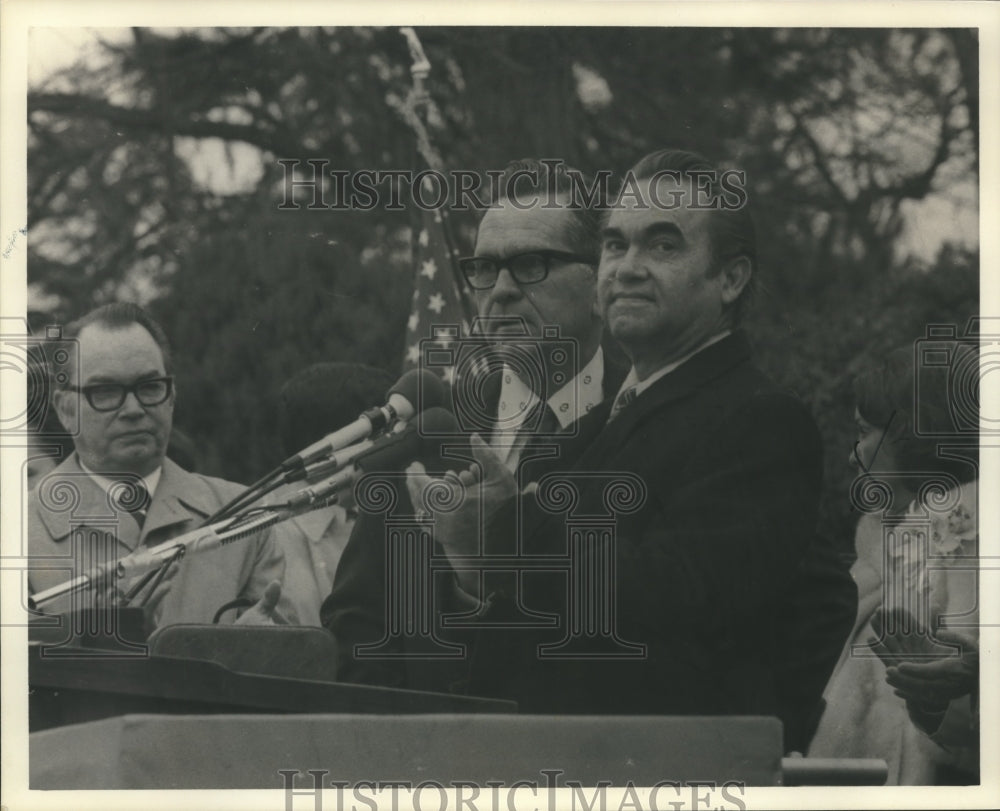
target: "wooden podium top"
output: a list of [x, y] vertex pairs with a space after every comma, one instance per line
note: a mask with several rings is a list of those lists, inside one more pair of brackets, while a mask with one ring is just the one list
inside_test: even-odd
[[615, 786], [652, 786], [663, 781], [740, 781], [746, 785], [778, 785], [781, 779], [782, 733], [778, 719], [755, 717], [551, 716], [530, 715], [345, 715], [127, 716], [33, 733], [30, 737], [30, 789], [283, 789], [282, 769], [296, 771], [295, 788], [309, 789], [313, 784], [307, 770], [326, 770], [321, 782], [395, 781], [486, 784], [499, 781], [509, 787], [519, 779], [546, 786], [545, 770], [557, 770], [560, 785], [572, 780], [591, 787], [604, 780]]
[[193, 713], [201, 715], [220, 713], [411, 713], [516, 712], [516, 705], [512, 702], [455, 695], [236, 672], [215, 662], [158, 656], [101, 658], [101, 651], [80, 651], [80, 657], [43, 655], [44, 649], [35, 646], [29, 652], [29, 684], [32, 689], [29, 718], [31, 731], [132, 713]]

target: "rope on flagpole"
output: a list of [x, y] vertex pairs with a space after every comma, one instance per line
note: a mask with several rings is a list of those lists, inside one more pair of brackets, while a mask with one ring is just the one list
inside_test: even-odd
[[431, 65], [424, 52], [420, 41], [413, 27], [402, 27], [399, 32], [406, 38], [412, 63], [411, 72], [414, 82], [414, 95], [416, 100], [421, 103], [429, 102], [429, 94], [426, 88], [425, 82], [430, 72]]
[[411, 73], [413, 84], [405, 99], [400, 99], [394, 94], [390, 94], [387, 99], [388, 103], [398, 112], [413, 131], [416, 138], [418, 150], [429, 168], [443, 172], [444, 163], [440, 155], [432, 145], [424, 118], [434, 104], [425, 84], [430, 73], [431, 67], [415, 30], [411, 26], [398, 29], [407, 41], [411, 60]]
[[[433, 101], [426, 83], [432, 68], [414, 28], [404, 27], [398, 30], [407, 42], [411, 63], [412, 84], [405, 98], [391, 91], [387, 94], [386, 103], [396, 111], [408, 126], [415, 138], [416, 149], [426, 168], [444, 174], [445, 163], [440, 154], [432, 145], [429, 129], [435, 118], [440, 119], [440, 113]], [[464, 283], [455, 261], [457, 254], [448, 222], [447, 209], [434, 212], [434, 222], [427, 223], [426, 230], [421, 230], [418, 223], [413, 235], [420, 233], [426, 238], [432, 231], [439, 232], [447, 270], [440, 268], [451, 277], [451, 286], [463, 323], [462, 331], [466, 332], [475, 314], [475, 307], [464, 290]], [[417, 306], [420, 278], [415, 275], [413, 308]], [[419, 250], [414, 247], [415, 257]], [[429, 278], [433, 279], [433, 269]]]

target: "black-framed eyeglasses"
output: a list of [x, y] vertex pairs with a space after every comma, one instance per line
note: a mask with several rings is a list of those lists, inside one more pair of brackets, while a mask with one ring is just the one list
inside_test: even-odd
[[506, 268], [518, 284], [529, 284], [541, 282], [546, 278], [554, 262], [594, 264], [594, 258], [556, 250], [539, 250], [499, 259], [492, 257], [476, 256], [459, 259], [459, 266], [470, 287], [476, 290], [484, 290], [494, 288], [501, 269]]
[[866, 466], [860, 456], [858, 449], [861, 440], [856, 440], [854, 444], [853, 452], [855, 460], [861, 470], [866, 474], [870, 473], [871, 467], [874, 463], [891, 426], [896, 413], [895, 409], [891, 414], [884, 428], [881, 429], [882, 433], [872, 455], [870, 464]]
[[68, 386], [72, 390], [81, 392], [94, 411], [105, 412], [117, 410], [123, 405], [128, 394], [133, 393], [142, 406], [154, 406], [164, 403], [171, 395], [174, 377], [170, 376], [140, 379], [131, 385], [112, 383], [104, 383], [85, 386]]

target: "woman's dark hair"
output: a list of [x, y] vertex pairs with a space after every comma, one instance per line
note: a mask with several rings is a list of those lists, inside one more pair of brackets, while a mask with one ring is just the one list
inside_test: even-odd
[[394, 377], [386, 371], [359, 363], [337, 362], [320, 362], [301, 370], [282, 385], [278, 400], [278, 424], [284, 455], [292, 454], [331, 431], [356, 419], [362, 411], [385, 402], [388, 390], [393, 386]]
[[[955, 423], [947, 380], [942, 376], [917, 380], [915, 373], [915, 345], [905, 345], [868, 364], [854, 380], [853, 387], [858, 414], [871, 425], [887, 430], [885, 441], [902, 472], [933, 474], [937, 472], [949, 473], [963, 483], [977, 477], [978, 438], [963, 434], [948, 438], [948, 427]], [[964, 445], [961, 459], [940, 455], [939, 445]], [[956, 345], [955, 352], [976, 352], [974, 347]], [[918, 414], [922, 433], [916, 432]]]

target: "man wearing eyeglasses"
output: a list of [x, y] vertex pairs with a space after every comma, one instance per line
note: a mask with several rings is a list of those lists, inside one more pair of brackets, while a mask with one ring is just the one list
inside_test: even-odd
[[[600, 223], [597, 207], [580, 204], [565, 166], [526, 160], [511, 163], [504, 172], [502, 193], [494, 206], [486, 211], [478, 227], [474, 256], [460, 260], [462, 273], [475, 296], [478, 313], [497, 344], [513, 341], [525, 332], [538, 342], [542, 359], [541, 379], [531, 382], [528, 369], [506, 366], [499, 377], [483, 381], [484, 400], [495, 403], [496, 422], [486, 438], [509, 470], [516, 470], [524, 446], [533, 433], [552, 437], [564, 432], [614, 391], [625, 371], [607, 363], [601, 344], [603, 325], [597, 306], [596, 283]], [[576, 365], [569, 373], [557, 361], [568, 340], [574, 346]], [[546, 328], [558, 327], [558, 339], [544, 338]]]
[[[486, 210], [478, 228], [474, 256], [460, 260], [460, 270], [474, 294], [484, 332], [498, 347], [531, 337], [541, 352], [541, 367], [519, 368], [507, 364], [478, 380], [475, 388], [489, 414], [480, 438], [484, 444], [477, 452], [486, 453], [510, 475], [519, 470], [519, 481], [531, 483], [551, 469], [568, 466], [600, 425], [594, 424], [590, 432], [579, 431], [580, 420], [616, 391], [625, 375], [624, 365], [604, 353], [596, 290], [600, 224], [598, 207], [574, 198], [574, 184], [565, 165], [523, 159], [508, 165], [501, 179], [501, 193], [494, 206]], [[377, 642], [386, 634], [384, 524], [379, 518], [362, 514], [342, 557], [331, 595], [322, 608], [323, 624], [336, 635], [341, 656], [337, 676], [344, 680], [446, 690], [445, 678], [426, 662], [407, 670], [391, 659], [355, 659], [351, 655], [355, 645]], [[502, 602], [519, 603], [516, 571], [493, 573], [490, 589], [498, 610]], [[455, 539], [463, 546], [445, 550], [456, 555], [475, 554], [479, 543], [478, 533]], [[559, 353], [571, 341], [576, 364], [568, 373]], [[540, 442], [549, 446], [545, 453], [529, 453], [528, 445]], [[516, 538], [508, 534], [509, 552], [516, 555]], [[558, 329], [558, 340], [546, 340], [546, 330]]]
[[[236, 484], [187, 472], [165, 456], [170, 436], [176, 395], [167, 340], [160, 326], [142, 308], [125, 302], [100, 306], [64, 329], [64, 337], [78, 340], [79, 367], [70, 370], [68, 379], [57, 381], [52, 403], [61, 422], [72, 434], [76, 452], [42, 480], [31, 496], [28, 513], [29, 553], [36, 565], [29, 573], [29, 588], [37, 594], [103, 562], [116, 559], [145, 546], [153, 546], [201, 526], [204, 520], [243, 489]], [[278, 622], [285, 618], [277, 608], [285, 562], [267, 534], [183, 559], [167, 568], [159, 582], [151, 580], [135, 594], [132, 605], [145, 607], [151, 626], [188, 622], [208, 623], [226, 602], [243, 598], [243, 623]], [[42, 607], [47, 611], [71, 610], [101, 603], [109, 596], [79, 592]], [[116, 584], [125, 594], [140, 586], [139, 581]], [[232, 622], [237, 613], [229, 611], [220, 619]]]
[[[745, 198], [734, 207], [720, 195], [719, 173], [700, 156], [668, 149], [643, 158], [632, 170], [633, 191], [611, 207], [604, 230], [597, 284], [605, 325], [633, 363], [617, 395], [581, 419], [582, 432], [601, 426], [568, 470], [578, 484], [574, 497], [582, 512], [601, 510], [605, 474], [617, 471], [643, 483], [636, 507], [616, 518], [614, 533], [577, 537], [578, 580], [524, 573], [524, 605], [560, 619], [549, 632], [527, 633], [512, 625], [505, 634], [485, 628], [478, 634], [469, 692], [515, 699], [523, 712], [565, 713], [778, 715], [785, 723], [785, 746], [802, 750], [818, 717], [822, 690], [851, 625], [853, 587], [846, 573], [815, 540], [822, 467], [819, 432], [807, 410], [755, 368], [740, 319], [756, 266], [756, 238]], [[535, 557], [560, 555], [567, 545], [567, 521], [558, 510], [532, 504], [522, 490], [522, 548]], [[507, 474], [481, 454], [476, 465], [457, 475], [465, 489], [514, 496]], [[469, 537], [454, 511], [435, 515], [436, 537], [446, 548]], [[413, 500], [429, 480], [418, 472], [408, 480]], [[573, 615], [582, 595], [590, 597], [589, 614]], [[591, 630], [565, 642], [575, 621]], [[460, 586], [473, 594], [476, 582], [457, 573]], [[487, 606], [488, 620], [503, 619]]]

